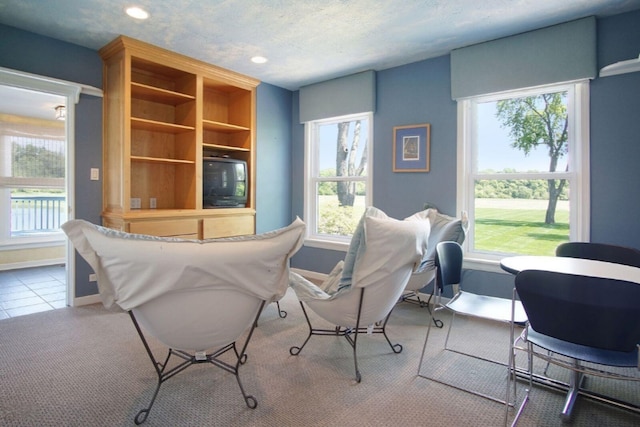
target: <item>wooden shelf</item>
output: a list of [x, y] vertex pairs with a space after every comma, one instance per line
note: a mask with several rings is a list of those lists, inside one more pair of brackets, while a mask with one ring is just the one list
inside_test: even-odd
[[205, 130], [209, 130], [228, 133], [247, 131], [251, 130], [246, 127], [225, 123], [215, 121], [207, 120], [203, 120], [203, 127]]
[[165, 132], [169, 133], [176, 134], [187, 132], [195, 130], [195, 127], [163, 122], [146, 119], [131, 117], [132, 128], [136, 129], [152, 131], [159, 132]]
[[229, 146], [227, 145], [213, 144], [207, 143], [203, 143], [203, 147], [210, 148], [232, 152], [232, 151], [241, 152], [250, 152], [251, 150], [246, 148]]
[[140, 156], [132, 156], [130, 157], [132, 161], [141, 162], [153, 163], [170, 164], [195, 164], [195, 162], [191, 160], [182, 160], [178, 159], [160, 158]]
[[172, 105], [179, 105], [183, 103], [196, 100], [194, 96], [167, 90], [139, 83], [131, 82], [131, 89], [132, 97], [149, 101]]

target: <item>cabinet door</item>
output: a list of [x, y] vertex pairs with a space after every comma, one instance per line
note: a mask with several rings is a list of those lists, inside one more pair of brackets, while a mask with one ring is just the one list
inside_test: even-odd
[[129, 225], [129, 233], [143, 234], [162, 237], [178, 237], [192, 239], [198, 239], [198, 219], [180, 219], [178, 220], [159, 220], [149, 221], [131, 222]]
[[224, 216], [213, 218], [207, 218], [203, 219], [203, 239], [225, 237], [255, 234], [255, 220], [253, 215], [239, 215], [237, 216]]

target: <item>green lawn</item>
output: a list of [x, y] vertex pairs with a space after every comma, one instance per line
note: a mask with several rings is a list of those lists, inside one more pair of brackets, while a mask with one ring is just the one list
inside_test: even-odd
[[504, 207], [496, 208], [481, 207], [476, 209], [475, 232], [475, 250], [484, 251], [538, 255], [554, 255], [556, 246], [561, 243], [569, 240], [569, 211], [565, 209], [558, 209], [555, 216], [556, 224], [548, 225], [544, 223], [546, 208], [524, 209], [513, 209]]
[[[547, 226], [544, 222], [547, 201], [541, 200], [477, 199], [476, 204], [475, 237], [475, 250], [508, 254], [553, 255], [558, 244], [569, 240], [569, 216], [568, 201], [559, 201], [555, 217], [556, 224]], [[348, 235], [352, 233], [364, 209], [364, 197], [356, 197], [355, 209], [349, 208], [339, 208], [336, 196], [320, 196], [321, 219], [319, 228], [322, 233], [333, 235]]]

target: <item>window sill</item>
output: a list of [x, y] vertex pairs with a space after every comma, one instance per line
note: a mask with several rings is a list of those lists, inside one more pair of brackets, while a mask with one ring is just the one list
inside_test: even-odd
[[45, 238], [42, 237], [38, 238], [28, 238], [14, 239], [2, 242], [0, 242], [0, 251], [19, 250], [46, 247], [51, 247], [63, 245], [65, 244], [65, 238], [62, 236], [52, 236]]
[[304, 242], [304, 246], [309, 247], [332, 250], [337, 251], [347, 252], [348, 248], [349, 248], [350, 242], [345, 242], [326, 240], [307, 238]]
[[473, 270], [477, 270], [490, 272], [495, 273], [509, 274], [501, 268], [499, 260], [490, 260], [478, 258], [465, 258], [464, 261], [463, 268]]

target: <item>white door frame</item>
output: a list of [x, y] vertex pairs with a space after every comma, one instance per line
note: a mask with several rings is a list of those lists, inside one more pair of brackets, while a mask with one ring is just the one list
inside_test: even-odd
[[[71, 82], [38, 75], [0, 67], [0, 85], [3, 85], [53, 94], [66, 97], [66, 111], [65, 130], [67, 147], [65, 180], [68, 220], [75, 219], [75, 113], [75, 105], [79, 102], [80, 92], [95, 96], [102, 96], [102, 91], [96, 88]], [[66, 246], [66, 285], [67, 290], [66, 301], [67, 305], [73, 306], [75, 297], [75, 262], [74, 249], [67, 239]]]

